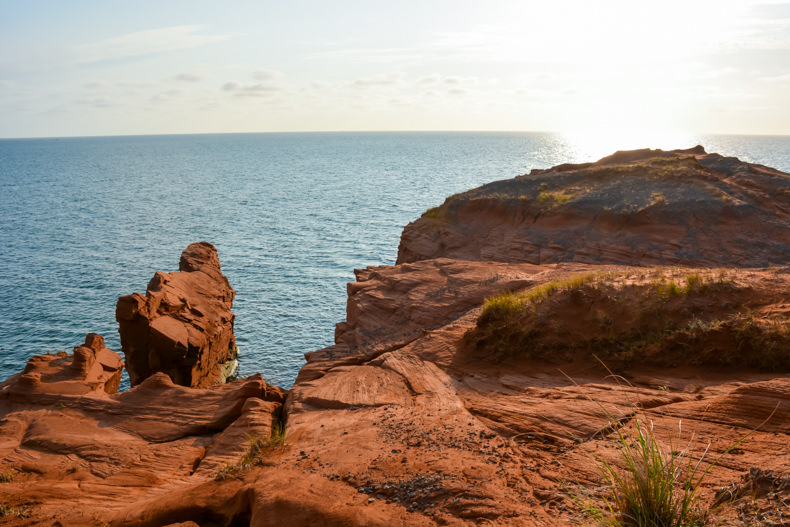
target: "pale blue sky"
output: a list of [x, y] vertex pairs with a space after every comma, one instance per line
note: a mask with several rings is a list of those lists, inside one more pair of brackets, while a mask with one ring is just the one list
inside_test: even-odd
[[501, 1], [278, 1], [88, 1], [0, 0], [0, 137], [36, 137], [131, 134], [351, 130], [519, 130], [528, 131], [641, 130], [697, 133], [790, 134], [790, 1], [719, 0], [643, 2], [604, 0]]

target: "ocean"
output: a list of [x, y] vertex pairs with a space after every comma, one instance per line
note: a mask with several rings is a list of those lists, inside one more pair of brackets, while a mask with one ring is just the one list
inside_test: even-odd
[[114, 312], [118, 296], [144, 291], [155, 271], [177, 271], [181, 251], [192, 242], [207, 240], [218, 247], [222, 268], [237, 293], [234, 307], [241, 376], [258, 372], [275, 384], [289, 388], [304, 361], [303, 354], [332, 344], [335, 324], [345, 319], [346, 283], [354, 280], [353, 268], [394, 263], [402, 227], [452, 194], [487, 183], [562, 163], [593, 161], [622, 148], [688, 148], [701, 143], [707, 150], [790, 171], [790, 137], [744, 136], [701, 136], [609, 137], [601, 134], [571, 135], [544, 133], [380, 133], [286, 133], [31, 139], [0, 139], [0, 380], [22, 370], [30, 355], [66, 350], [82, 343], [87, 332], [103, 334], [109, 348], [121, 352]]

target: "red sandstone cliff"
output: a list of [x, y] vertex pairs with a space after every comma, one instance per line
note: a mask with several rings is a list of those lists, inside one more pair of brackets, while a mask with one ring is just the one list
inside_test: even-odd
[[[621, 153], [593, 165], [557, 167], [535, 177], [551, 176], [543, 192], [554, 192], [551, 206], [536, 217], [526, 214], [534, 204], [512, 208], [505, 189], [533, 176], [483, 187], [487, 196], [449, 202], [406, 229], [400, 258], [417, 261], [356, 271], [357, 280], [348, 286], [347, 320], [337, 325], [334, 345], [310, 354], [285, 402], [283, 393], [254, 377], [207, 390], [178, 387], [158, 373], [124, 394], [109, 395], [101, 391], [53, 397], [16, 376], [0, 386], [0, 473], [10, 473], [13, 481], [0, 485], [7, 524], [118, 525], [561, 525], [590, 523], [569, 494], [598, 503], [606, 493], [599, 469], [601, 461], [623, 466], [615, 427], [632, 434], [636, 421], [650, 426], [663, 448], [690, 446], [692, 459], [719, 460], [702, 483], [701, 505], [723, 504], [712, 514], [727, 525], [781, 525], [790, 499], [790, 296], [790, 274], [786, 268], [743, 269], [734, 263], [780, 260], [784, 252], [782, 198], [772, 199], [784, 186], [788, 175], [695, 151]], [[664, 198], [675, 214], [652, 210], [653, 224], [633, 222], [622, 194], [602, 194], [598, 216], [616, 211], [615, 229], [597, 229], [575, 211], [560, 211], [572, 183], [596, 193], [598, 179], [614, 188], [624, 184], [637, 196], [669, 181]], [[580, 260], [594, 253], [596, 262], [529, 263], [521, 251], [526, 227], [574, 242], [549, 248], [554, 259]], [[614, 264], [676, 262], [687, 232], [698, 233], [683, 262], [722, 263], [721, 268], [637, 267]], [[696, 203], [704, 177], [725, 182], [735, 203]], [[753, 228], [751, 253], [727, 252], [749, 241], [726, 225], [730, 215], [743, 201], [747, 228]], [[284, 445], [272, 434], [283, 417], [287, 425]], [[484, 306], [486, 298], [509, 292], [510, 300]], [[649, 247], [641, 262], [633, 247]], [[700, 231], [720, 234], [716, 245]], [[766, 218], [765, 231], [754, 219]]]
[[790, 175], [770, 168], [704, 152], [702, 147], [686, 150], [665, 151], [648, 149], [617, 153], [593, 163], [564, 165], [493, 183], [450, 197], [404, 229], [399, 248], [398, 263], [441, 257], [489, 261], [523, 262], [542, 264], [573, 261], [593, 264], [716, 266], [760, 267], [773, 264], [784, 265], [790, 257]]

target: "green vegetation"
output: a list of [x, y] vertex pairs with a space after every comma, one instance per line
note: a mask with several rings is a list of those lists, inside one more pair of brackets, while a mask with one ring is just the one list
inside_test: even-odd
[[537, 201], [540, 207], [550, 209], [555, 208], [566, 203], [572, 199], [575, 195], [562, 192], [556, 192], [542, 191], [538, 194]]
[[438, 206], [429, 209], [421, 216], [434, 219], [443, 219], [445, 216], [445, 210], [443, 206]]
[[654, 429], [634, 417], [632, 433], [619, 426], [613, 427], [617, 435], [617, 442], [624, 471], [604, 460], [598, 459], [598, 468], [611, 493], [610, 497], [605, 499], [603, 508], [592, 502], [581, 502], [582, 509], [599, 525], [605, 527], [700, 527], [707, 524], [707, 511], [701, 510], [698, 504], [702, 482], [715, 463], [708, 463], [706, 468], [702, 468], [707, 450], [695, 462], [692, 450], [693, 439], [681, 449], [670, 441], [670, 447], [666, 450], [659, 444]]
[[0, 504], [0, 517], [15, 517], [21, 519], [29, 518], [31, 514], [29, 507], [25, 505], [17, 506], [18, 507], [7, 506]]
[[710, 184], [706, 184], [705, 188], [712, 196], [718, 199], [727, 203], [735, 204], [739, 201], [721, 189]]
[[246, 453], [235, 465], [228, 463], [219, 471], [215, 477], [216, 481], [242, 477], [245, 472], [262, 461], [265, 452], [275, 447], [281, 447], [285, 445], [287, 441], [285, 423], [280, 420], [274, 424], [269, 435], [264, 437], [259, 435], [252, 435], [248, 436], [248, 448]]
[[710, 471], [727, 455], [742, 443], [753, 433], [773, 418], [776, 409], [759, 425], [735, 441], [715, 459], [709, 459], [710, 441], [702, 451], [694, 452], [699, 439], [693, 431], [687, 440], [682, 440], [682, 422], [678, 420], [677, 437], [670, 436], [666, 445], [662, 444], [652, 422], [645, 417], [639, 405], [631, 403], [632, 414], [626, 418], [629, 423], [617, 418], [604, 408], [601, 403], [597, 403], [606, 416], [604, 430], [607, 435], [614, 434], [618, 452], [614, 460], [608, 461], [600, 455], [594, 455], [598, 470], [608, 490], [601, 500], [594, 501], [586, 491], [587, 497], [580, 498], [579, 494], [570, 492], [570, 497], [597, 526], [604, 527], [703, 527], [710, 524], [710, 512], [723, 502], [722, 497], [727, 494], [718, 494], [710, 509], [700, 506], [702, 485]]
[[526, 314], [528, 310], [533, 309], [537, 304], [558, 292], [575, 290], [587, 283], [607, 279], [608, 273], [596, 272], [578, 275], [559, 281], [551, 281], [520, 292], [508, 292], [488, 298], [484, 303], [482, 311], [478, 321], [478, 325], [493, 321], [506, 319]]
[[516, 357], [562, 361], [595, 354], [611, 361], [649, 363], [660, 365], [674, 364], [734, 366], [773, 370], [790, 369], [790, 319], [782, 314], [769, 317], [761, 313], [753, 288], [737, 285], [722, 272], [673, 269], [616, 273], [588, 273], [546, 283], [526, 290], [502, 294], [486, 299], [476, 325], [464, 338], [469, 353], [501, 359]]
[[666, 179], [685, 178], [690, 175], [705, 173], [705, 168], [693, 157], [655, 157], [641, 160], [630, 164], [604, 165], [589, 168], [589, 173], [593, 176], [603, 177], [614, 176], [622, 177], [643, 176], [655, 179]]
[[662, 193], [658, 192], [652, 192], [650, 201], [647, 203], [647, 207], [666, 204], [667, 202], [666, 197]]
[[446, 198], [442, 204], [438, 206], [430, 208], [423, 213], [422, 217], [434, 219], [444, 219], [447, 215], [448, 211], [452, 205], [464, 200], [464, 194], [456, 193]]
[[8, 469], [0, 473], [0, 483], [8, 483], [13, 482], [15, 474], [15, 473], [12, 469]]

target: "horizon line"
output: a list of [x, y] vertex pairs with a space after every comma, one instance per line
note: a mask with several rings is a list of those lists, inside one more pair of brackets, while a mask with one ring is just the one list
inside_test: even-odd
[[[117, 134], [95, 135], [37, 136], [0, 137], [0, 140], [68, 139], [86, 139], [136, 137], [204, 136], [217, 135], [312, 134], [369, 134], [402, 133], [416, 134], [423, 133], [429, 134], [440, 133], [450, 134], [454, 133], [461, 134], [487, 133], [494, 134], [548, 134], [569, 135], [581, 133], [592, 133], [596, 130], [569, 130], [561, 131], [539, 130], [409, 130], [301, 130], [279, 131], [237, 132], [198, 132], [164, 133]], [[790, 137], [790, 134], [731, 133], [711, 132], [690, 132], [668, 131], [663, 130], [654, 132], [658, 135], [713, 136], [758, 137]]]

